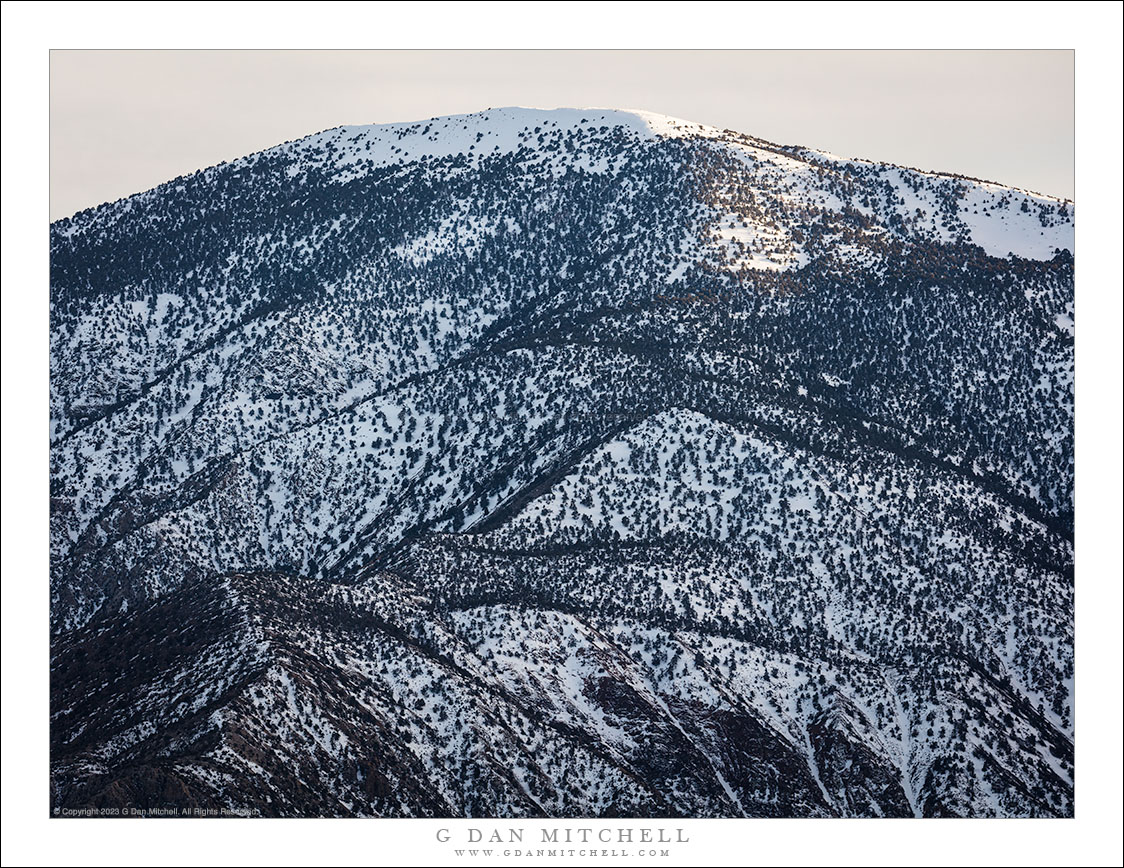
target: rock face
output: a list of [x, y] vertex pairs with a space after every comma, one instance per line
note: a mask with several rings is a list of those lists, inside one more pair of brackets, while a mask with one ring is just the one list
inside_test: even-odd
[[1073, 204], [984, 182], [853, 160], [633, 111], [503, 109], [412, 124], [335, 129], [187, 177], [51, 225], [52, 806], [222, 809], [274, 816], [1073, 816]]

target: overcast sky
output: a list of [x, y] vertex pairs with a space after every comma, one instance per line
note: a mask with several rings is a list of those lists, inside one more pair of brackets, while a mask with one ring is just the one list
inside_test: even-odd
[[337, 125], [410, 121], [501, 106], [638, 108], [747, 133], [781, 144], [801, 144], [840, 154], [962, 174], [1063, 197], [1073, 197], [1073, 52], [1065, 51], [72, 51], [51, 51], [51, 219], [150, 188], [174, 177]]

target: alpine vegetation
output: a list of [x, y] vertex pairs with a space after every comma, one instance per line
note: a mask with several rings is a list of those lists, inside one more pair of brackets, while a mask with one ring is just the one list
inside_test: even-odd
[[409, 124], [340, 127], [196, 173], [51, 224], [51, 808], [159, 809], [286, 816], [600, 817], [1049, 817], [1073, 815], [1073, 203], [970, 178], [839, 157], [638, 111], [506, 108]]

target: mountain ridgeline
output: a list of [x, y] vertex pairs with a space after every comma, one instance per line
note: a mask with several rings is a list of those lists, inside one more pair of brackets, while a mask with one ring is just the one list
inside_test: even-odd
[[501, 109], [410, 124], [341, 127], [221, 165], [51, 224], [51, 807], [202, 808], [276, 816], [636, 816], [1073, 816], [1073, 203], [977, 180], [839, 157], [642, 112]]

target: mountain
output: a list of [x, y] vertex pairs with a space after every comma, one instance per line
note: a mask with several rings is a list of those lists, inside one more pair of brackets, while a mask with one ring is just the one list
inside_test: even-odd
[[51, 224], [51, 807], [199, 807], [272, 816], [1073, 816], [1073, 203], [964, 177], [854, 160], [637, 111], [497, 109], [416, 123], [336, 128], [182, 178]]

